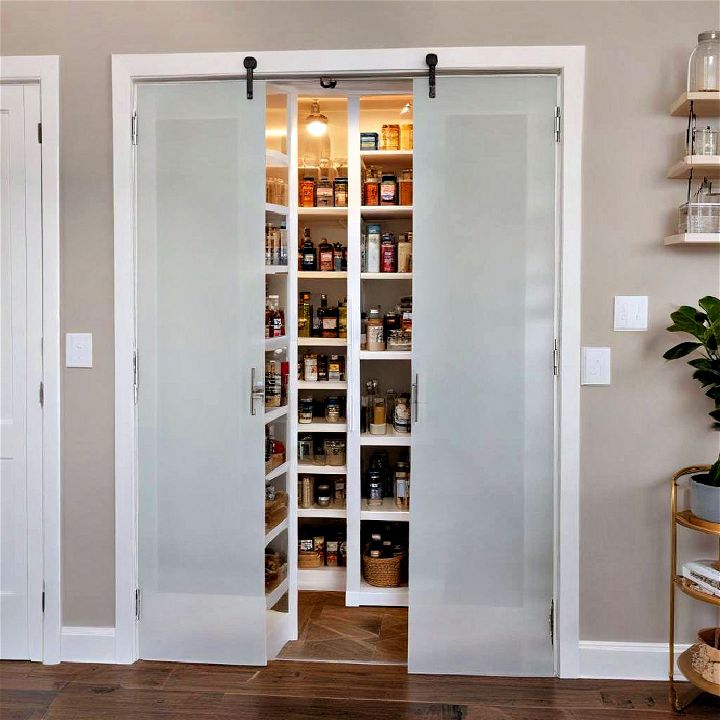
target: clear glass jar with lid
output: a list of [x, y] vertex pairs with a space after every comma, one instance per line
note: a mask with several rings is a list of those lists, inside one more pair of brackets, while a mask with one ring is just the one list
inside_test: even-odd
[[687, 92], [715, 92], [720, 91], [720, 30], [702, 32], [698, 36], [698, 44], [690, 56], [688, 67]]

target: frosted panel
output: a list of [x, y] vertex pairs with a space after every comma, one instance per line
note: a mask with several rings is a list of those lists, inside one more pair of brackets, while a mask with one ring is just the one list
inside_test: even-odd
[[553, 591], [554, 386], [552, 356], [554, 336], [555, 230], [554, 221], [555, 145], [552, 133], [557, 81], [549, 77], [442, 77], [435, 99], [428, 99], [427, 80], [415, 81], [415, 166], [413, 371], [418, 379], [418, 414], [413, 429], [409, 643], [410, 671], [419, 672], [506, 675], [552, 675], [554, 670], [548, 618]]
[[217, 663], [261, 664], [265, 662], [263, 539], [263, 414], [250, 415], [250, 373], [253, 366], [261, 376], [263, 364], [264, 94], [264, 83], [255, 83], [255, 100], [247, 101], [243, 82], [216, 82], [140, 85], [138, 92], [137, 338], [139, 371], [138, 426], [139, 524], [139, 574], [141, 591], [140, 658]]

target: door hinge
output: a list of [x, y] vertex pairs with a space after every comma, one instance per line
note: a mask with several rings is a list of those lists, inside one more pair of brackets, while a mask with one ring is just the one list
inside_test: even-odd
[[556, 142], [560, 142], [561, 134], [561, 110], [559, 106], [555, 106], [554, 125], [554, 138]]
[[37, 133], [38, 143], [42, 145], [42, 123], [38, 122], [40, 123], [37, 123]]
[[554, 645], [554, 641], [555, 635], [554, 631], [555, 627], [554, 606], [554, 597], [550, 604], [550, 608], [548, 620], [549, 624], [549, 632], [550, 636], [551, 644]]
[[39, 402], [41, 407], [44, 407], [44, 384], [41, 380], [39, 387]]
[[560, 354], [558, 342], [557, 337], [554, 341], [553, 356], [553, 372], [554, 376], [558, 376], [560, 367]]
[[136, 587], [135, 592], [135, 617], [136, 621], [140, 621], [140, 589]]
[[138, 400], [139, 386], [139, 378], [138, 357], [137, 350], [133, 350], [133, 394], [134, 404], [137, 404]]
[[137, 112], [133, 112], [131, 119], [131, 141], [133, 146], [136, 146], [138, 143], [138, 123]]

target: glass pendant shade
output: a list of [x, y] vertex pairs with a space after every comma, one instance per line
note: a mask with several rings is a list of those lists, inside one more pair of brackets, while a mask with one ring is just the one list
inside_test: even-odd
[[326, 116], [320, 113], [319, 104], [317, 100], [312, 102], [311, 112], [306, 119], [308, 132], [312, 135], [316, 137], [322, 136], [326, 133], [328, 120]]

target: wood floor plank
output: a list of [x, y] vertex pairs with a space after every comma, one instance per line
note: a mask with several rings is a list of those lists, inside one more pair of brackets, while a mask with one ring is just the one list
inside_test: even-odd
[[223, 693], [235, 690], [244, 685], [258, 673], [258, 668], [230, 666], [208, 665], [175, 664], [175, 668], [166, 683], [163, 689], [167, 691], [206, 692], [219, 692]]
[[38, 720], [44, 716], [51, 704], [55, 700], [57, 695], [56, 691], [23, 690], [13, 690], [1, 689], [0, 694], [0, 719], [5, 720]]
[[170, 663], [139, 661], [131, 665], [101, 665], [85, 666], [89, 668], [84, 672], [80, 672], [73, 678], [72, 682], [82, 684], [100, 686], [116, 686], [127, 689], [153, 689], [162, 688], [177, 667], [177, 663]]
[[0, 689], [15, 690], [59, 690], [93, 665], [66, 663], [49, 666], [44, 666], [36, 662], [22, 661], [2, 661], [0, 665]]

